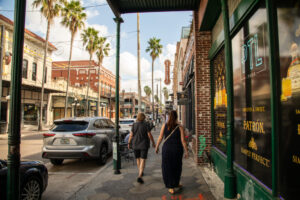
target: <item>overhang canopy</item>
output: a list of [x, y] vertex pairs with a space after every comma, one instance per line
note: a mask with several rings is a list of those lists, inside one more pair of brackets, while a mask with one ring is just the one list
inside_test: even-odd
[[150, 12], [171, 11], [182, 11], [195, 10], [199, 7], [200, 0], [107, 0], [108, 3], [114, 13], [116, 17], [120, 17], [121, 14], [129, 13], [144, 12]]

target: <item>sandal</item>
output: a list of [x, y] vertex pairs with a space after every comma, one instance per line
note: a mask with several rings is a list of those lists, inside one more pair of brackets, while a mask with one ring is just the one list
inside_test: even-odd
[[181, 184], [180, 184], [176, 187], [180, 189], [184, 186]]
[[171, 189], [168, 189], [168, 191], [171, 195], [175, 194], [175, 190], [173, 188], [169, 188]]

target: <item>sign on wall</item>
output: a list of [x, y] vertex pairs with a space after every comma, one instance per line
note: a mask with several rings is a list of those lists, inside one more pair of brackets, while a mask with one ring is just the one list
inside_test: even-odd
[[165, 85], [169, 85], [170, 83], [170, 69], [171, 61], [169, 60], [165, 60], [164, 65], [165, 63], [165, 80], [164, 81]]
[[218, 54], [213, 61], [214, 73], [214, 145], [220, 150], [224, 153], [226, 154], [226, 131], [227, 109], [227, 98], [225, 74], [225, 64], [224, 47]]
[[271, 123], [270, 100], [270, 80], [268, 62], [268, 47], [266, 41], [267, 30], [266, 23], [267, 25], [266, 9], [258, 9], [254, 15], [249, 19], [235, 36], [232, 41], [233, 57], [234, 93], [234, 154], [235, 162], [270, 188], [272, 187], [271, 164]]

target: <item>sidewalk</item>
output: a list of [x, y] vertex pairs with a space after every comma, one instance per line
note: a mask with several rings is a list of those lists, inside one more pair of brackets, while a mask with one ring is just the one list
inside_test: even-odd
[[[46, 125], [44, 126], [42, 131], [38, 131], [37, 128], [37, 126], [29, 126], [21, 127], [21, 138], [26, 136], [33, 135], [41, 134], [48, 131], [51, 126], [46, 126]], [[7, 140], [8, 138], [8, 133], [4, 133], [0, 134], [0, 140]]]
[[[134, 162], [122, 159], [122, 165], [121, 174], [117, 175], [114, 174], [112, 161], [106, 164], [88, 183], [84, 185], [74, 194], [68, 200], [166, 200], [170, 199], [187, 200], [218, 200], [224, 198], [221, 198], [223, 191], [213, 185], [209, 186], [206, 182], [201, 172], [205, 172], [206, 180], [213, 182], [217, 181], [213, 174], [208, 169], [198, 167], [192, 158], [186, 159], [183, 160], [183, 169], [181, 181], [184, 187], [181, 192], [174, 195], [170, 195], [164, 185], [161, 172], [161, 153], [155, 155], [154, 148], [150, 148], [143, 178], [145, 182], [143, 185], [136, 182], [137, 174], [137, 169], [135, 161]], [[158, 131], [154, 131], [154, 138], [158, 138]]]

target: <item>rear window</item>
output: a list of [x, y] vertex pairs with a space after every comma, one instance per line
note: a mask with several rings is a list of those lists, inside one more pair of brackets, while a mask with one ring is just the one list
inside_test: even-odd
[[118, 123], [122, 124], [130, 124], [134, 123], [134, 120], [123, 120]]
[[84, 121], [60, 121], [58, 122], [54, 122], [54, 127], [50, 130], [57, 132], [61, 132], [78, 131], [85, 130], [88, 126], [88, 122]]

